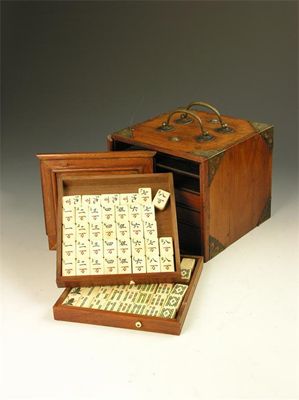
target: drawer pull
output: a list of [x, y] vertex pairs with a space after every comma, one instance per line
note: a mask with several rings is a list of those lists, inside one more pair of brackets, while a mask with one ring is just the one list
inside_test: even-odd
[[190, 115], [197, 121], [201, 131], [200, 135], [196, 136], [196, 141], [200, 142], [209, 141], [215, 138], [213, 137], [215, 136], [210, 135], [203, 127], [202, 121], [198, 115], [191, 111], [183, 108], [180, 108], [170, 113], [166, 121], [162, 122], [162, 125], [157, 128], [160, 131], [165, 132], [169, 131], [174, 130], [174, 129], [173, 125], [170, 125], [170, 121], [173, 115], [180, 113], [185, 115]]
[[142, 323], [139, 321], [138, 320], [135, 324], [136, 328], [138, 328], [138, 329], [142, 327]]

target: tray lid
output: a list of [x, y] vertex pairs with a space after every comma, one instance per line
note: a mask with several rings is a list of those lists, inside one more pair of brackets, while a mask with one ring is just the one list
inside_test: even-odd
[[61, 173], [83, 175], [104, 174], [102, 175], [153, 173], [153, 158], [156, 152], [150, 151], [122, 151], [118, 152], [96, 152], [70, 153], [36, 154], [40, 162], [41, 184], [42, 188], [44, 212], [45, 224], [48, 241], [49, 249], [53, 250], [56, 249], [57, 233], [57, 227], [56, 223], [57, 215], [57, 179]]
[[224, 116], [209, 112], [200, 111], [192, 109], [180, 109], [159, 115], [151, 119], [113, 133], [109, 135], [112, 138], [138, 147], [138, 145], [143, 148], [152, 149], [183, 158], [201, 162], [213, 157], [221, 153], [235, 144], [243, 141], [256, 134], [260, 134], [267, 143], [267, 145], [272, 145], [272, 134], [268, 129], [274, 127], [270, 124], [253, 122], [228, 116]]

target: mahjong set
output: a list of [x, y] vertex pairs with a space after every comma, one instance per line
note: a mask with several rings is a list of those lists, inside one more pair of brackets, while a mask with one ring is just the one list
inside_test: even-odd
[[63, 196], [62, 201], [62, 276], [125, 274], [136, 273], [167, 272], [174, 271], [174, 254], [172, 237], [158, 237], [155, 215], [155, 207], [163, 211], [171, 194], [161, 189], [158, 190], [152, 202], [152, 188], [139, 188], [137, 193], [131, 193], [92, 195], [83, 195]]
[[[134, 168], [119, 168], [111, 174], [112, 165], [101, 163], [102, 159], [109, 159], [109, 154], [102, 153], [86, 153], [81, 159], [78, 154], [52, 155], [40, 155], [42, 183], [46, 228], [53, 222], [47, 217], [48, 213], [55, 216], [56, 235], [55, 242], [57, 257], [57, 286], [66, 288], [54, 306], [54, 319], [175, 334], [180, 334], [198, 280], [202, 269], [202, 258], [195, 256], [181, 256], [179, 246], [173, 178], [171, 173], [145, 173], [142, 167], [146, 161], [151, 160], [151, 172], [154, 153], [144, 151], [142, 156], [134, 161]], [[69, 158], [73, 157], [82, 162], [72, 164]], [[56, 163], [49, 164], [48, 160], [59, 160], [59, 170]], [[94, 159], [99, 161], [100, 168], [95, 168]], [[132, 154], [137, 152], [121, 152], [121, 158], [126, 153]], [[93, 159], [93, 163], [89, 164], [88, 159]], [[65, 165], [60, 159], [66, 159]], [[118, 155], [113, 152], [113, 159]]]

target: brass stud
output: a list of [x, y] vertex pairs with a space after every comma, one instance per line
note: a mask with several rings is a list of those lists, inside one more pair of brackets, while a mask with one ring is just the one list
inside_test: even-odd
[[135, 281], [131, 280], [129, 284], [131, 285], [135, 285]]
[[142, 323], [139, 321], [138, 320], [135, 324], [136, 328], [138, 328], [138, 329], [142, 327]]

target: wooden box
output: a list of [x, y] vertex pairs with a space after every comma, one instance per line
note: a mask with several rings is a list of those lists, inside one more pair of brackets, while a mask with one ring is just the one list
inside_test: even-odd
[[183, 301], [174, 319], [146, 316], [110, 311], [104, 311], [95, 309], [64, 305], [63, 302], [67, 296], [71, 289], [69, 288], [65, 289], [60, 297], [53, 307], [54, 319], [59, 320], [109, 326], [146, 331], [147, 331], [180, 335], [193, 295], [201, 273], [203, 265], [203, 261], [202, 257], [195, 257], [197, 261]]
[[[182, 252], [190, 254], [203, 255], [206, 262], [242, 236], [269, 218], [271, 209], [271, 191], [273, 126], [228, 116], [221, 116], [214, 107], [202, 102], [195, 102], [184, 108], [160, 115], [151, 119], [114, 133], [108, 136], [108, 146], [111, 151], [150, 149], [157, 152], [155, 158], [155, 172], [172, 172], [174, 177], [180, 247]], [[195, 105], [209, 108], [213, 112], [194, 111]]]
[[[103, 175], [91, 174], [78, 176], [74, 173], [72, 174], [60, 174], [57, 178], [58, 198], [57, 221], [57, 285], [60, 287], [67, 287], [88, 286], [139, 283], [176, 282], [180, 277], [180, 255], [178, 237], [176, 212], [172, 174], [144, 174], [122, 175]], [[94, 195], [112, 193], [126, 193], [137, 192], [140, 187], [151, 187], [153, 197], [160, 188], [170, 193], [170, 198], [168, 204], [164, 211], [156, 210], [155, 215], [159, 237], [172, 237], [173, 241], [175, 270], [174, 272], [159, 272], [123, 274], [99, 275], [73, 276], [62, 276], [62, 200], [63, 196], [76, 195]]]
[[49, 249], [56, 249], [57, 231], [56, 218], [57, 220], [57, 179], [61, 173], [64, 173], [80, 175], [107, 174], [111, 175], [149, 173], [153, 172], [153, 157], [156, 152], [148, 151], [138, 151], [133, 154], [130, 152], [117, 152], [114, 154], [110, 152], [71, 153], [41, 154], [36, 155], [40, 161], [40, 168], [46, 231], [48, 237]]

